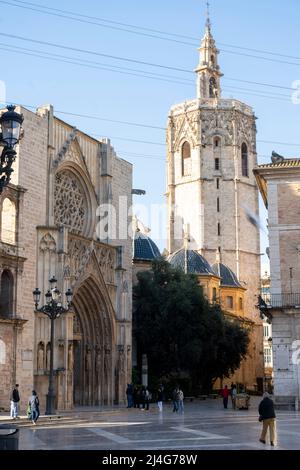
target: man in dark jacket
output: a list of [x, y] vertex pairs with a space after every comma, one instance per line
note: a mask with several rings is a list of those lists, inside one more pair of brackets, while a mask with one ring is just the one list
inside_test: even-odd
[[10, 416], [14, 419], [18, 418], [18, 404], [20, 400], [19, 389], [18, 391], [19, 384], [16, 384], [11, 394], [10, 400], [11, 404]]
[[274, 409], [274, 404], [267, 392], [265, 392], [263, 396], [263, 400], [260, 402], [258, 412], [259, 410], [259, 421], [262, 421], [263, 425], [261, 436], [259, 440], [261, 442], [264, 444], [267, 442], [265, 440], [268, 428], [269, 428], [270, 432], [270, 440], [271, 446], [274, 446], [275, 432], [275, 421], [276, 417]]

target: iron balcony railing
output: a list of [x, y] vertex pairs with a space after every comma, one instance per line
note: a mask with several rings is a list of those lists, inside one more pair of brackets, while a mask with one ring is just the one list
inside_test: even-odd
[[300, 308], [300, 293], [288, 293], [278, 294], [262, 293], [259, 297], [259, 309], [280, 308]]

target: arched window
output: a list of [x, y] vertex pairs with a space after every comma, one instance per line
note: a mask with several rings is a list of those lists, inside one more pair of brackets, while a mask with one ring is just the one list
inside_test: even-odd
[[182, 176], [187, 176], [191, 174], [191, 151], [190, 144], [186, 141], [185, 141], [182, 146], [182, 150], [181, 154], [182, 160]]
[[0, 315], [3, 317], [8, 317], [12, 316], [13, 312], [13, 292], [14, 282], [12, 273], [8, 270], [4, 270], [1, 276], [0, 291]]
[[219, 149], [221, 146], [221, 139], [218, 137], [217, 136], [214, 140], [214, 147], [215, 149]]
[[242, 144], [241, 153], [241, 158], [242, 172], [242, 176], [247, 177], [249, 177], [248, 166], [248, 149], [246, 144], [244, 143]]
[[5, 243], [11, 244], [15, 244], [16, 230], [16, 210], [15, 205], [9, 198], [5, 198], [2, 205], [1, 222], [1, 241]]
[[211, 61], [212, 65], [215, 65], [215, 60], [214, 55], [211, 55]]
[[211, 98], [215, 98], [217, 95], [217, 90], [216, 81], [214, 77], [211, 77], [209, 81], [209, 97]]

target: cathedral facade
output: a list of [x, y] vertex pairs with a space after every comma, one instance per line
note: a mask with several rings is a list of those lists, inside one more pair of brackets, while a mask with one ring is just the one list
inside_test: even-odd
[[231, 269], [237, 278], [241, 287], [246, 289], [244, 309], [245, 315], [252, 321], [251, 339], [244, 383], [250, 387], [262, 387], [263, 373], [263, 355], [262, 326], [256, 306], [260, 285], [260, 253], [259, 230], [252, 222], [258, 214], [258, 190], [252, 170], [257, 163], [256, 144], [256, 118], [251, 107], [237, 100], [222, 98], [220, 80], [222, 76], [218, 62], [218, 51], [211, 30], [211, 23], [207, 19], [205, 34], [200, 47], [200, 62], [195, 71], [197, 78], [197, 98], [172, 107], [169, 114], [167, 132], [167, 191], [168, 213], [168, 250], [171, 255], [182, 249], [188, 237], [188, 249], [198, 251], [212, 266], [217, 260]]
[[[36, 113], [19, 108], [24, 117], [24, 137], [20, 142], [11, 182], [1, 196], [0, 274], [1, 278], [0, 325], [0, 407], [7, 408], [12, 385], [19, 383], [23, 407], [33, 388], [37, 390], [43, 410], [48, 389], [50, 361], [50, 319], [45, 315], [35, 311], [32, 292], [37, 286], [41, 291], [41, 304], [45, 304], [45, 294], [49, 288], [49, 279], [54, 275], [57, 279], [57, 286], [63, 294], [69, 287], [74, 292], [73, 305], [70, 311], [55, 320], [54, 361], [56, 408], [68, 409], [76, 405], [95, 405], [121, 403], [125, 400], [126, 383], [131, 381], [131, 323], [132, 241], [127, 232], [131, 222], [127, 208], [131, 206], [132, 166], [117, 156], [108, 139], [96, 140], [54, 116], [52, 105], [36, 109]], [[115, 231], [104, 236], [100, 229], [101, 221], [110, 212], [121, 223]]]

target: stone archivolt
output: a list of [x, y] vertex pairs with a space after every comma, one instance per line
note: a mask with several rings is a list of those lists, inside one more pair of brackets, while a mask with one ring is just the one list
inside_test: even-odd
[[68, 251], [64, 268], [64, 272], [68, 275], [64, 277], [70, 277], [72, 286], [74, 286], [84, 272], [86, 266], [93, 253], [94, 252], [102, 274], [106, 283], [114, 283], [114, 278], [115, 262], [116, 258], [115, 249], [111, 247], [103, 245], [97, 242], [79, 238], [70, 236], [69, 238]]
[[243, 115], [239, 113], [239, 117], [237, 120], [237, 137], [238, 143], [241, 145], [245, 140], [247, 144], [252, 143], [253, 151], [255, 151], [255, 143], [256, 127], [255, 122], [252, 117], [246, 116], [248, 115]]
[[202, 144], [209, 144], [209, 138], [215, 135], [221, 135], [224, 137], [226, 145], [232, 145], [233, 141], [234, 131], [233, 132], [234, 113], [232, 112], [217, 110], [206, 110], [201, 112], [201, 124], [202, 122], [201, 136]]
[[198, 117], [199, 115], [198, 110], [194, 112], [190, 112], [173, 118], [173, 124], [175, 129], [174, 136], [174, 150], [177, 152], [181, 143], [184, 138], [190, 142], [193, 147], [199, 145], [199, 121]]

